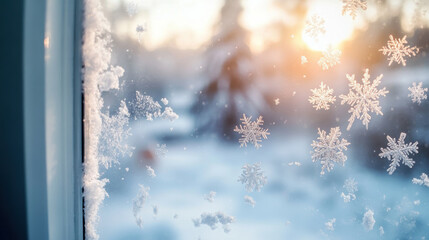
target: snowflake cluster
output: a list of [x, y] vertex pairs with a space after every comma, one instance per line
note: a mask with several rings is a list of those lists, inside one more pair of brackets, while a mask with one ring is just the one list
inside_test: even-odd
[[413, 184], [424, 185], [427, 187], [429, 187], [429, 178], [427, 174], [423, 173], [422, 173], [420, 177], [421, 178], [413, 178], [412, 181]]
[[415, 82], [413, 82], [412, 87], [410, 87], [407, 89], [411, 92], [408, 96], [412, 98], [412, 102], [414, 103], [418, 103], [420, 105], [422, 101], [423, 100], [427, 99], [427, 94], [428, 88], [423, 88], [422, 86], [422, 82], [420, 82], [417, 86]]
[[408, 45], [404, 45], [408, 43], [406, 39], [406, 35], [401, 39], [394, 39], [392, 35], [390, 35], [389, 38], [390, 39], [387, 43], [387, 47], [383, 45], [382, 49], [379, 49], [383, 54], [388, 56], [389, 66], [395, 61], [396, 63], [401, 64], [401, 62], [403, 66], [406, 66], [406, 60], [403, 58], [407, 56], [407, 57], [416, 56], [420, 49], [416, 47], [417, 46], [411, 47]]
[[382, 96], [386, 96], [389, 91], [386, 90], [386, 88], [378, 89], [377, 88], [381, 81], [380, 81], [383, 76], [382, 74], [375, 79], [371, 85], [369, 79], [370, 77], [369, 71], [367, 68], [362, 79], [362, 84], [358, 83], [355, 79], [355, 75], [346, 75], [349, 81], [349, 85], [350, 89], [348, 95], [340, 95], [339, 97], [342, 99], [341, 104], [345, 104], [346, 103], [351, 106], [349, 113], [352, 114], [348, 121], [349, 122], [347, 129], [349, 131], [356, 118], [362, 121], [363, 125], [365, 125], [368, 130], [368, 124], [371, 119], [370, 112], [374, 112], [378, 115], [383, 115], [378, 99]]
[[177, 120], [179, 116], [175, 113], [171, 107], [165, 107], [164, 111], [162, 111], [162, 106], [156, 101], [154, 101], [152, 97], [142, 94], [138, 91], [136, 91], [136, 99], [130, 103], [131, 108], [135, 119], [141, 118], [143, 117], [150, 121], [151, 121], [155, 118], [160, 118], [167, 119], [171, 121]]
[[321, 36], [325, 35], [326, 31], [325, 20], [321, 17], [317, 15], [313, 15], [306, 23], [305, 30], [304, 30], [307, 35], [317, 41]]
[[401, 133], [399, 138], [397, 142], [396, 139], [389, 136], [387, 136], [388, 144], [388, 148], [381, 148], [381, 153], [378, 155], [382, 158], [386, 158], [391, 162], [387, 171], [391, 175], [395, 171], [397, 167], [399, 167], [401, 162], [410, 168], [412, 168], [415, 162], [412, 158], [408, 157], [408, 155], [413, 154], [418, 154], [418, 142], [410, 143], [405, 144], [406, 133], [401, 132]]
[[324, 55], [319, 59], [318, 64], [322, 69], [323, 70], [327, 70], [331, 67], [335, 66], [335, 65], [340, 63], [341, 50], [329, 48], [321, 53]]
[[350, 144], [347, 140], [343, 139], [340, 140], [341, 132], [339, 127], [329, 129], [331, 133], [328, 134], [323, 130], [318, 129], [319, 138], [318, 136], [317, 141], [313, 141], [312, 145], [313, 149], [311, 156], [313, 162], [320, 161], [322, 166], [320, 174], [323, 175], [325, 174], [325, 170], [329, 172], [333, 169], [335, 163], [341, 164], [343, 167], [346, 160], [347, 160], [347, 156], [342, 151], [347, 150], [347, 146]]
[[351, 15], [354, 20], [357, 15], [357, 11], [360, 9], [366, 10], [367, 8], [367, 4], [366, 0], [342, 0], [343, 4], [342, 16], [343, 15], [347, 14], [348, 11], [350, 15], [350, 17]]
[[267, 180], [268, 179], [264, 176], [259, 163], [252, 164], [254, 165], [247, 164], [242, 167], [243, 171], [238, 180], [240, 183], [245, 184], [245, 188], [248, 192], [259, 191], [260, 191], [262, 187], [266, 184]]
[[252, 117], [248, 117], [247, 118], [245, 114], [243, 114], [243, 118], [239, 119], [242, 121], [242, 125], [238, 126], [235, 127], [234, 131], [242, 135], [242, 136], [239, 140], [240, 146], [243, 147], [243, 146], [247, 147], [247, 143], [252, 143], [257, 149], [262, 146], [259, 142], [262, 142], [262, 138], [266, 139], [269, 134], [268, 129], [265, 129], [261, 128], [264, 122], [262, 116], [259, 116], [256, 121], [251, 121]]
[[344, 200], [344, 202], [350, 202], [351, 200], [355, 200], [356, 198], [355, 192], [359, 191], [357, 186], [358, 184], [353, 178], [349, 178], [345, 180], [343, 187], [345, 189], [345, 193], [343, 192], [342, 191], [341, 196]]
[[141, 229], [143, 225], [141, 214], [141, 212], [143, 207], [146, 202], [147, 198], [149, 197], [149, 193], [150, 187], [146, 187], [142, 185], [139, 185], [140, 187], [139, 191], [136, 197], [133, 201], [133, 214], [135, 218], [136, 223]]
[[320, 88], [312, 89], [311, 90], [311, 91], [313, 95], [309, 97], [309, 102], [314, 105], [312, 106], [317, 110], [322, 109], [329, 110], [330, 106], [330, 104], [334, 103], [336, 101], [336, 97], [332, 96], [333, 92], [333, 89], [331, 89], [322, 82], [321, 81]]
[[119, 158], [126, 157], [131, 157], [134, 149], [134, 147], [130, 146], [126, 143], [127, 140], [131, 135], [129, 124], [129, 117], [130, 115], [127, 107], [125, 101], [121, 101], [119, 109], [118, 114], [113, 116], [110, 116], [106, 114], [101, 114], [102, 120], [102, 127], [100, 139], [99, 148], [100, 162], [106, 169], [110, 167], [114, 164], [119, 164]]
[[192, 219], [193, 222], [195, 227], [199, 227], [202, 223], [208, 226], [213, 230], [217, 228], [217, 224], [221, 224], [223, 228], [225, 233], [228, 233], [230, 230], [230, 224], [234, 222], [235, 220], [234, 216], [229, 216], [221, 212], [217, 212], [213, 213], [202, 213], [200, 217], [195, 219]]

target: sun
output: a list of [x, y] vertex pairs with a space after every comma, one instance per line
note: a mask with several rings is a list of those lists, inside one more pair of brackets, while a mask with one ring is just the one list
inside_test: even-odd
[[310, 19], [313, 15], [317, 15], [324, 19], [325, 25], [326, 33], [317, 40], [313, 39], [305, 33], [304, 28], [302, 31], [302, 39], [309, 49], [316, 51], [322, 51], [326, 49], [330, 46], [334, 48], [338, 48], [341, 43], [351, 37], [352, 34], [355, 27], [355, 23], [353, 21], [350, 17], [341, 15], [341, 5], [333, 4], [325, 5], [321, 5], [315, 6], [311, 9], [309, 11], [306, 19]]

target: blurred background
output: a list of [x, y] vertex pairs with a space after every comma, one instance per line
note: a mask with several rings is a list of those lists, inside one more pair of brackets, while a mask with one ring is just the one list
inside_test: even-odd
[[[137, 90], [158, 100], [167, 97], [169, 104], [180, 117], [176, 121], [135, 119], [132, 111], [130, 121], [132, 136], [128, 142], [135, 147], [132, 157], [120, 159], [121, 164], [105, 171], [102, 176], [111, 180], [106, 187], [109, 195], [100, 211], [99, 233], [101, 239], [377, 239], [424, 239], [429, 236], [429, 188], [411, 184], [411, 179], [429, 171], [429, 103], [426, 99], [419, 105], [410, 101], [408, 88], [415, 82], [422, 82], [424, 87], [429, 87], [429, 59], [427, 55], [429, 44], [429, 2], [422, 0], [368, 0], [367, 10], [358, 9], [356, 18], [342, 14], [342, 0], [165, 0], [104, 0], [103, 7], [112, 29], [113, 65], [120, 65], [126, 70], [119, 90], [104, 93], [105, 111], [116, 114], [121, 100], [133, 101]], [[340, 105], [339, 95], [348, 93], [347, 74], [354, 74], [359, 82], [367, 67], [372, 79], [383, 73], [380, 88], [385, 87], [390, 92], [379, 100], [384, 116], [373, 114], [368, 130], [357, 119], [350, 131], [346, 131], [349, 105]], [[317, 138], [317, 129], [327, 130], [339, 126], [343, 135], [351, 144], [346, 152], [348, 159], [344, 167], [338, 165], [330, 172], [320, 177], [320, 164], [311, 162], [311, 142]], [[387, 144], [386, 135], [398, 138], [401, 132], [407, 133], [406, 142], [419, 141], [419, 153], [412, 158], [417, 162], [412, 169], [401, 165], [392, 176], [386, 172], [389, 162], [377, 156]], [[271, 134], [258, 151], [252, 146], [239, 148], [239, 135], [233, 132], [243, 113], [256, 119], [260, 114]], [[395, 63], [388, 67], [387, 57], [377, 50], [387, 45], [390, 34], [399, 39], [407, 35], [408, 44], [420, 48], [417, 56], [408, 58], [406, 67]], [[247, 193], [238, 179], [243, 164], [260, 162], [268, 181], [261, 192]], [[221, 211], [236, 218], [229, 233], [224, 233], [220, 226], [215, 231], [204, 225], [196, 228], [191, 220], [202, 213]], [[315, 110], [308, 101], [312, 89], [319, 87], [321, 80], [334, 90], [337, 100], [330, 110]], [[143, 228], [137, 227], [132, 211], [132, 201], [139, 191], [138, 183], [150, 187], [150, 196], [143, 208]], [[323, 41], [314, 41], [305, 34], [305, 24], [315, 13], [326, 20], [326, 32]], [[340, 63], [324, 71], [317, 63], [328, 45], [341, 51]], [[358, 183], [357, 199], [346, 204], [340, 196], [346, 178], [354, 178]], [[372, 231], [366, 231], [362, 224], [363, 214], [369, 209], [373, 210], [376, 222]], [[243, 201], [244, 195], [252, 196], [256, 202], [254, 209]], [[215, 202], [209, 202], [203, 199], [211, 190], [216, 192]], [[146, 172], [146, 164], [154, 169], [157, 176], [151, 179]], [[324, 224], [335, 217], [334, 231], [328, 230]], [[301, 64], [301, 56], [306, 56], [308, 63]], [[163, 143], [167, 148], [159, 153]], [[153, 206], [159, 210], [154, 215]]]

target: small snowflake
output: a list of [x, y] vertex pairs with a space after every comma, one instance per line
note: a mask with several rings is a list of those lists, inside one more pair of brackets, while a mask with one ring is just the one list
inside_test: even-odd
[[205, 194], [204, 197], [204, 199], [208, 201], [209, 202], [214, 202], [216, 194], [216, 192], [212, 191], [210, 191], [209, 194]]
[[413, 86], [408, 88], [408, 89], [411, 93], [408, 96], [412, 98], [412, 102], [415, 103], [421, 104], [421, 101], [427, 99], [427, 95], [426, 93], [428, 90], [428, 88], [423, 88], [422, 86], [422, 82], [420, 82], [417, 86], [415, 82], [413, 82]]
[[307, 58], [305, 56], [301, 56], [301, 64], [304, 64], [308, 62]]
[[244, 195], [244, 201], [253, 207], [255, 207], [256, 201], [250, 196], [246, 195], [245, 197]]
[[325, 170], [330, 171], [333, 169], [335, 163], [341, 164], [343, 167], [346, 160], [347, 160], [347, 156], [343, 152], [343, 150], [347, 150], [347, 146], [350, 144], [347, 140], [343, 139], [340, 140], [341, 132], [339, 127], [329, 129], [331, 132], [327, 135], [325, 131], [318, 129], [318, 135], [319, 133], [318, 141], [314, 141], [311, 145], [313, 148], [312, 156], [311, 157], [313, 162], [320, 161], [322, 166], [321, 171], [321, 175], [325, 174]]
[[322, 109], [329, 110], [330, 106], [330, 104], [334, 103], [336, 101], [336, 97], [332, 96], [333, 92], [333, 89], [331, 89], [322, 82], [321, 81], [320, 88], [312, 89], [311, 90], [312, 94], [314, 95], [310, 96], [309, 101], [313, 106], [317, 110]]
[[247, 164], [242, 167], [243, 171], [241, 175], [238, 180], [240, 182], [244, 184], [247, 191], [250, 192], [256, 191], [260, 191], [262, 187], [266, 184], [267, 180], [265, 176], [264, 176], [259, 163], [252, 164], [254, 165]]
[[139, 42], [141, 41], [141, 37], [142, 35], [146, 30], [147, 29], [146, 26], [141, 25], [137, 25], [136, 30], [137, 35], [138, 39], [138, 43]]
[[137, 12], [138, 7], [138, 3], [134, 0], [128, 0], [126, 4], [126, 10], [129, 16], [130, 17], [134, 16]]
[[389, 36], [390, 39], [387, 44], [387, 47], [383, 46], [383, 48], [378, 50], [383, 52], [383, 56], [387, 54], [389, 62], [389, 66], [391, 65], [393, 61], [397, 62], [398, 64], [402, 63], [403, 66], [406, 66], [406, 61], [404, 58], [405, 56], [409, 57], [414, 56], [419, 52], [419, 48], [415, 47], [417, 46], [411, 47], [408, 45], [403, 45], [408, 43], [406, 39], [406, 35], [401, 39], [394, 39], [392, 35]]
[[325, 20], [321, 17], [317, 15], [313, 15], [310, 19], [311, 20], [307, 20], [305, 28], [305, 33], [312, 38], [317, 41], [322, 36], [326, 33]]
[[168, 152], [168, 150], [166, 144], [157, 144], [157, 146], [155, 150], [155, 155], [156, 155], [160, 158], [164, 158], [165, 156]]
[[348, 11], [354, 20], [357, 15], [357, 12], [359, 9], [360, 8], [364, 10], [368, 9], [367, 8], [367, 4], [366, 0], [342, 0], [343, 4], [342, 16], [343, 15], [345, 15]]
[[413, 184], [424, 185], [427, 187], [429, 187], [429, 178], [427, 174], [423, 173], [422, 173], [420, 177], [421, 178], [413, 178], [412, 181]]
[[357, 185], [359, 184], [353, 179], [355, 178], [349, 178], [345, 180], [343, 187], [344, 188], [346, 193], [342, 192], [341, 195], [341, 196], [344, 200], [344, 202], [350, 202], [351, 200], [355, 200], [356, 198], [355, 192], [359, 191]]
[[247, 143], [252, 142], [257, 149], [263, 145], [259, 144], [262, 140], [263, 139], [261, 138], [266, 139], [269, 134], [268, 129], [264, 129], [259, 126], [262, 126], [264, 122], [261, 115], [257, 119], [257, 120], [252, 122], [251, 120], [252, 116], [247, 118], [245, 114], [243, 114], [243, 118], [239, 119], [242, 121], [242, 125], [239, 126], [241, 127], [236, 126], [234, 130], [236, 132], [242, 135], [242, 136], [239, 140], [240, 145], [241, 147], [246, 146], [247, 148]]
[[337, 49], [328, 48], [328, 49], [322, 52], [323, 55], [324, 56], [319, 59], [318, 64], [321, 68], [322, 66], [322, 70], [327, 70], [331, 67], [335, 66], [335, 65], [340, 63], [340, 59], [341, 51]]
[[410, 168], [412, 168], [415, 162], [413, 159], [408, 157], [408, 155], [413, 154], [418, 154], [418, 145], [417, 147], [418, 142], [410, 143], [405, 144], [406, 133], [401, 132], [400, 136], [397, 142], [395, 138], [391, 138], [390, 136], [387, 136], [388, 144], [388, 148], [381, 148], [382, 152], [378, 155], [382, 158], [386, 158], [391, 162], [387, 170], [390, 175], [395, 171], [397, 167], [399, 167], [401, 162]]
[[325, 224], [326, 229], [330, 231], [334, 231], [334, 225], [336, 221], [336, 218], [332, 218], [334, 219], [331, 219], [327, 222]]
[[341, 104], [345, 104], [346, 103], [351, 106], [350, 110], [348, 112], [352, 114], [348, 121], [349, 122], [347, 129], [349, 131], [356, 118], [362, 121], [363, 125], [365, 125], [368, 130], [368, 124], [371, 119], [370, 112], [374, 112], [378, 115], [383, 115], [381, 108], [378, 100], [380, 96], [385, 96], [389, 92], [384, 88], [378, 90], [377, 87], [380, 83], [380, 81], [383, 76], [382, 74], [375, 79], [371, 85], [369, 79], [370, 78], [369, 71], [367, 68], [362, 79], [363, 84], [360, 84], [355, 81], [355, 75], [346, 75], [349, 81], [349, 85], [350, 89], [348, 95], [340, 95], [339, 97], [342, 99]]
[[152, 178], [156, 177], [156, 176], [155, 172], [153, 168], [147, 165], [146, 166], [147, 174]]

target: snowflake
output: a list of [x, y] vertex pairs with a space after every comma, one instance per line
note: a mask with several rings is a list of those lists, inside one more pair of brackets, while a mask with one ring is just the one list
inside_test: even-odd
[[355, 200], [356, 198], [355, 192], [359, 191], [358, 190], [357, 183], [353, 178], [349, 178], [345, 180], [343, 187], [346, 191], [346, 193], [342, 192], [341, 195], [341, 196], [344, 200], [344, 202], [350, 202], [351, 200]]
[[256, 190], [260, 191], [262, 187], [266, 184], [267, 180], [265, 176], [264, 176], [260, 166], [260, 163], [256, 163], [252, 165], [247, 164], [242, 167], [243, 171], [241, 175], [238, 180], [240, 182], [246, 185], [245, 186], [245, 187], [248, 192], [252, 192]]
[[347, 156], [343, 152], [343, 150], [347, 150], [347, 146], [350, 144], [347, 140], [343, 139], [340, 140], [341, 132], [339, 127], [329, 129], [331, 130], [328, 136], [325, 131], [318, 129], [318, 135], [319, 133], [318, 141], [314, 141], [311, 145], [313, 147], [312, 158], [311, 156], [313, 162], [320, 161], [322, 166], [321, 171], [321, 175], [325, 174], [325, 170], [329, 171], [333, 169], [334, 163], [338, 163], [344, 166], [345, 161], [347, 160]]
[[263, 145], [259, 144], [262, 140], [263, 139], [261, 138], [266, 139], [269, 134], [268, 129], [264, 129], [259, 126], [262, 126], [264, 122], [261, 115], [257, 119], [257, 120], [252, 122], [251, 120], [252, 116], [247, 118], [245, 114], [243, 114], [243, 118], [239, 119], [241, 120], [243, 125], [240, 125], [240, 127], [236, 126], [234, 130], [236, 132], [242, 135], [243, 136], [239, 139], [240, 147], [246, 146], [247, 148], [247, 143], [250, 142], [254, 144], [254, 145], [257, 149]]
[[153, 168], [147, 165], [146, 166], [146, 170], [148, 175], [153, 178], [157, 176], [156, 175], [155, 172]]
[[255, 206], [256, 202], [251, 196], [245, 195], [244, 197], [244, 201], [253, 207]]
[[333, 94], [333, 89], [331, 89], [322, 82], [321, 81], [320, 88], [312, 89], [311, 90], [312, 94], [313, 92], [313, 96], [310, 96], [309, 101], [313, 106], [317, 110], [322, 109], [329, 110], [330, 106], [330, 104], [335, 102], [336, 101], [336, 97], [331, 95]]
[[168, 148], [167, 150], [166, 144], [161, 144], [163, 145], [157, 144], [157, 146], [155, 150], [155, 155], [156, 155], [160, 158], [164, 158], [167, 153], [168, 153]]
[[327, 70], [331, 67], [335, 66], [335, 65], [340, 63], [340, 59], [341, 51], [337, 49], [328, 48], [327, 50], [323, 51], [323, 57], [320, 58], [318, 62], [318, 65], [322, 67], [322, 70]]
[[372, 230], [376, 221], [375, 221], [374, 217], [374, 213], [370, 208], [364, 215], [362, 221], [362, 223], [365, 229], [368, 231]]
[[336, 221], [336, 218], [332, 218], [334, 219], [330, 219], [327, 223], [326, 221], [325, 226], [327, 229], [327, 230], [332, 231], [334, 231], [334, 225]]
[[428, 90], [428, 88], [423, 88], [422, 86], [422, 82], [420, 82], [417, 86], [415, 82], [413, 82], [413, 86], [408, 88], [408, 89], [411, 93], [408, 96], [412, 98], [412, 102], [415, 103], [421, 104], [421, 101], [427, 99], [427, 95], [426, 93]]
[[143, 225], [141, 214], [141, 212], [143, 207], [146, 201], [149, 196], [149, 193], [150, 187], [144, 187], [143, 185], [139, 185], [140, 187], [139, 191], [135, 199], [133, 199], [133, 214], [135, 218], [137, 226], [138, 225], [141, 229]]
[[317, 15], [313, 15], [310, 20], [307, 20], [305, 30], [304, 30], [306, 34], [315, 40], [319, 40], [320, 39], [318, 38], [326, 33], [325, 24], [325, 20], [319, 16]]
[[134, 149], [135, 148], [126, 144], [127, 139], [132, 135], [130, 131], [129, 122], [129, 115], [128, 109], [124, 101], [121, 101], [118, 114], [113, 116], [109, 116], [108, 114], [101, 114], [102, 121], [101, 140], [99, 144], [99, 148], [100, 160], [102, 164], [106, 169], [110, 167], [114, 164], [119, 164], [119, 158], [129, 156], [127, 157], [131, 157]]
[[171, 121], [177, 120], [179, 116], [175, 113], [171, 107], [165, 107], [164, 111], [162, 111], [162, 108], [159, 102], [153, 100], [153, 98], [149, 96], [141, 94], [139, 91], [136, 91], [136, 99], [132, 102], [130, 102], [131, 108], [134, 114], [135, 119], [144, 117], [151, 122], [155, 118], [160, 118], [167, 119]]
[[383, 52], [383, 56], [387, 54], [389, 62], [389, 66], [391, 65], [393, 61], [397, 62], [398, 64], [402, 63], [403, 66], [406, 66], [406, 61], [404, 58], [405, 56], [409, 57], [414, 56], [419, 52], [419, 48], [415, 47], [411, 47], [408, 45], [404, 46], [404, 44], [407, 44], [406, 35], [401, 39], [394, 39], [392, 35], [389, 36], [390, 39], [387, 44], [387, 47], [383, 46], [383, 48], [378, 50]]
[[415, 163], [413, 159], [408, 157], [409, 154], [418, 154], [418, 145], [417, 147], [418, 142], [410, 143], [405, 144], [406, 133], [401, 132], [400, 136], [397, 142], [395, 138], [392, 139], [390, 136], [387, 136], [388, 144], [388, 148], [381, 148], [382, 152], [378, 155], [382, 158], [386, 157], [391, 162], [387, 170], [390, 175], [395, 171], [397, 167], [399, 167], [401, 160], [403, 164], [404, 164], [410, 168], [412, 168]]
[[419, 180], [419, 178], [413, 178], [412, 181], [413, 184], [424, 185], [427, 187], [429, 187], [429, 178], [427, 174], [423, 173], [422, 173]]
[[126, 10], [129, 16], [130, 17], [131, 17], [137, 13], [138, 5], [138, 3], [136, 1], [132, 0], [128, 0], [126, 4]]
[[349, 85], [350, 89], [348, 95], [340, 95], [339, 97], [342, 99], [341, 104], [348, 103], [351, 107], [348, 112], [352, 114], [348, 121], [349, 122], [347, 129], [349, 131], [356, 118], [362, 120], [363, 126], [364, 124], [368, 130], [368, 124], [371, 119], [369, 112], [374, 112], [378, 115], [383, 115], [381, 108], [378, 100], [380, 96], [385, 96], [389, 92], [385, 88], [378, 90], [377, 87], [380, 83], [380, 81], [383, 76], [382, 74], [375, 79], [371, 85], [369, 79], [370, 78], [369, 71], [367, 68], [362, 79], [363, 84], [360, 84], [355, 81], [355, 75], [346, 75], [349, 81]]
[[343, 15], [345, 15], [348, 11], [354, 20], [357, 15], [357, 12], [359, 9], [360, 8], [364, 10], [368, 9], [367, 8], [367, 4], [366, 0], [342, 0], [343, 4], [342, 16]]
[[305, 56], [301, 56], [301, 64], [309, 63], [308, 62], [308, 61], [306, 57]]
[[236, 220], [233, 216], [229, 216], [221, 212], [209, 213], [203, 212], [200, 217], [195, 219], [192, 219], [193, 222], [195, 227], [199, 227], [202, 223], [208, 226], [213, 230], [217, 228], [217, 224], [219, 223], [221, 224], [223, 228], [225, 233], [228, 233], [230, 230], [230, 226], [228, 226]]

